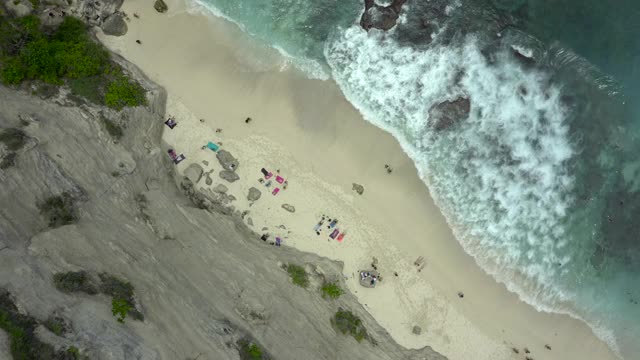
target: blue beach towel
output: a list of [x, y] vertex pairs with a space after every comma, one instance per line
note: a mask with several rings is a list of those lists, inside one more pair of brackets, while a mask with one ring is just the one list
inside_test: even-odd
[[215, 152], [217, 152], [219, 150], [219, 146], [212, 142], [208, 142], [207, 147], [208, 148]]

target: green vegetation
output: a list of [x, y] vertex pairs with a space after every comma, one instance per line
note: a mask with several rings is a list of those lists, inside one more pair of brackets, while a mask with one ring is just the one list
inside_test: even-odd
[[239, 355], [241, 360], [264, 360], [268, 358], [261, 348], [256, 344], [252, 342], [245, 339], [242, 339], [237, 341]]
[[286, 269], [292, 280], [294, 284], [304, 288], [308, 287], [309, 281], [308, 275], [303, 267], [293, 264], [288, 264]]
[[105, 102], [107, 106], [120, 110], [126, 106], [135, 106], [145, 104], [146, 100], [145, 95], [145, 90], [138, 83], [134, 82], [122, 75], [111, 82], [107, 89], [105, 96]]
[[23, 130], [16, 128], [9, 128], [3, 129], [0, 133], [0, 142], [4, 144], [7, 149], [12, 152], [18, 151], [23, 148], [26, 143], [28, 138], [26, 134]]
[[367, 332], [360, 318], [355, 315], [350, 311], [340, 308], [331, 320], [332, 325], [338, 330], [344, 334], [348, 334], [352, 336], [359, 342], [363, 340], [368, 338]]
[[56, 30], [43, 28], [38, 17], [32, 15], [16, 18], [0, 14], [0, 81], [8, 85], [16, 85], [26, 81], [39, 81], [49, 84], [41, 95], [55, 94], [51, 88], [66, 84], [71, 88], [72, 94], [96, 104], [105, 104], [116, 109], [121, 109], [125, 106], [136, 106], [146, 104], [145, 91], [140, 85], [127, 77], [120, 66], [111, 61], [109, 54], [103, 46], [93, 41], [89, 35], [86, 25], [81, 21], [73, 17], [67, 16]]
[[[130, 315], [133, 319], [143, 321], [144, 317], [142, 313], [138, 311], [135, 307], [134, 292], [133, 294], [134, 287], [128, 282], [106, 273], [101, 273], [99, 276], [101, 281], [100, 290], [103, 293], [112, 296], [112, 301], [114, 316], [117, 316], [118, 321], [123, 322], [126, 314]], [[121, 314], [124, 310], [124, 315], [120, 316], [115, 314]]]
[[50, 316], [43, 324], [47, 329], [53, 333], [58, 336], [62, 336], [63, 335], [67, 332], [69, 327], [63, 319], [59, 317], [54, 316]]
[[323, 298], [336, 299], [341, 296], [344, 292], [337, 284], [336, 282], [331, 282], [329, 283], [325, 283], [321, 288], [322, 296]]
[[112, 312], [113, 314], [116, 318], [118, 322], [124, 323], [124, 319], [126, 318], [127, 313], [131, 310], [131, 306], [125, 299], [117, 298], [114, 297], [112, 300]]
[[53, 276], [54, 285], [58, 290], [66, 293], [79, 292], [83, 292], [92, 295], [97, 295], [98, 290], [94, 284], [90, 281], [88, 274], [84, 271], [57, 273]]
[[74, 223], [78, 220], [77, 211], [74, 204], [74, 200], [69, 193], [66, 192], [61, 195], [49, 197], [39, 204], [38, 205], [41, 215], [48, 219], [50, 228], [55, 228]]
[[36, 360], [40, 359], [61, 360], [65, 360], [69, 359], [65, 351], [55, 352], [53, 346], [42, 342], [35, 336], [35, 329], [38, 324], [36, 320], [27, 315], [20, 314], [8, 291], [4, 289], [0, 289], [0, 329], [4, 330], [8, 336], [10, 344], [10, 351], [11, 355], [14, 360]]

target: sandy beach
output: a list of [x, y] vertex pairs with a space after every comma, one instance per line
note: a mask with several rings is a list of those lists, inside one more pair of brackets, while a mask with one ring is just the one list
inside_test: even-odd
[[[254, 231], [282, 237], [285, 245], [344, 262], [344, 275], [350, 288], [373, 316], [402, 346], [415, 348], [427, 345], [451, 359], [599, 359], [615, 359], [614, 355], [586, 324], [568, 316], [538, 312], [483, 272], [461, 248], [409, 159], [392, 136], [368, 123], [344, 98], [333, 82], [307, 79], [274, 50], [261, 46], [228, 21], [189, 11], [182, 0], [168, 1], [169, 13], [157, 14], [150, 1], [126, 1], [122, 8], [130, 17], [128, 34], [121, 37], [98, 36], [108, 47], [140, 67], [152, 80], [165, 87], [169, 94], [167, 110], [179, 124], [172, 130], [165, 128], [164, 141], [187, 158], [177, 166], [180, 172], [193, 163], [200, 164], [213, 180], [211, 185], [206, 185], [206, 176], [196, 185], [205, 191], [223, 183], [237, 199], [231, 204], [241, 211], [248, 211], [245, 220], [251, 219]], [[229, 183], [219, 177], [220, 166], [213, 151], [200, 149], [209, 141], [220, 144], [239, 160], [238, 181]], [[369, 269], [374, 256], [383, 279], [374, 290], [359, 286], [358, 269]], [[313, 228], [323, 215], [340, 220], [336, 226], [347, 233], [342, 242], [330, 239], [326, 223], [321, 234], [317, 236]], [[269, 189], [259, 182], [262, 167], [280, 175], [288, 181], [288, 188], [272, 196], [275, 180]], [[261, 198], [250, 204], [246, 194], [252, 186], [263, 192]], [[419, 272], [413, 261], [424, 256], [424, 268]], [[362, 184], [365, 193], [358, 195], [352, 188], [353, 183]], [[283, 210], [283, 203], [295, 206], [295, 213]], [[411, 333], [415, 325], [422, 327], [421, 335]], [[390, 164], [394, 172], [386, 174], [384, 164]]]

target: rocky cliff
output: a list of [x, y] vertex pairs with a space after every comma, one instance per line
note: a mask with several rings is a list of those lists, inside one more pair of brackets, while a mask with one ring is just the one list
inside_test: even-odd
[[[65, 90], [49, 100], [35, 97], [26, 92], [0, 87], [0, 128], [18, 129], [25, 136], [23, 145], [0, 174], [0, 288], [8, 290], [19, 312], [30, 316], [40, 325], [53, 316], [68, 324], [69, 330], [61, 334], [36, 324], [35, 336], [59, 350], [73, 346], [92, 359], [239, 359], [243, 340], [258, 344], [267, 359], [445, 359], [429, 348], [410, 350], [399, 347], [349, 292], [333, 302], [323, 299], [317, 290], [324, 279], [342, 281], [342, 264], [289, 248], [271, 246], [263, 242], [240, 221], [240, 214], [193, 191], [188, 181], [177, 175], [161, 141], [166, 93], [123, 60], [119, 60], [148, 91], [149, 107], [129, 108], [119, 112], [91, 105], [78, 105], [66, 97]], [[104, 294], [64, 293], [54, 287], [53, 278], [56, 273], [82, 270], [95, 274], [106, 272], [128, 281], [134, 286], [136, 302], [144, 318], [143, 322], [128, 318], [120, 324], [113, 315], [111, 299]], [[359, 342], [336, 331], [329, 321], [340, 307], [350, 310], [361, 318], [372, 340]], [[305, 265], [311, 276], [311, 287], [304, 289], [293, 285], [282, 265], [292, 262]], [[64, 194], [73, 208], [72, 220], [60, 222], [66, 216], [45, 211], [47, 199]], [[125, 135], [116, 142], [106, 130], [105, 123], [121, 124]], [[10, 358], [9, 341], [0, 330], [0, 359]], [[0, 157], [7, 153], [0, 143]]]

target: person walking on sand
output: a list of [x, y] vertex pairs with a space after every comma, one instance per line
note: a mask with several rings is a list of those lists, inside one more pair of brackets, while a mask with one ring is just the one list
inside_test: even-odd
[[385, 163], [385, 168], [388, 174], [391, 174], [393, 170], [392, 169], [390, 165], [386, 164]]
[[249, 124], [252, 120], [252, 119], [251, 117], [247, 117], [245, 120], [245, 123]]

